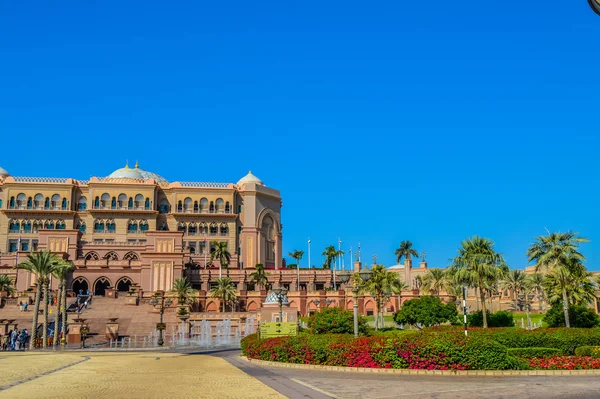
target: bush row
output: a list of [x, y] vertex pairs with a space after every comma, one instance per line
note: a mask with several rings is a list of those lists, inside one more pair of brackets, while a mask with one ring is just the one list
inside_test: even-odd
[[552, 348], [542, 348], [533, 347], [529, 348], [508, 348], [508, 354], [520, 358], [528, 359], [533, 358], [548, 358], [563, 355], [562, 351], [560, 349]]
[[600, 358], [600, 347], [598, 346], [581, 346], [583, 347], [578, 347], [575, 351], [575, 355], [578, 356], [590, 356], [596, 358]]

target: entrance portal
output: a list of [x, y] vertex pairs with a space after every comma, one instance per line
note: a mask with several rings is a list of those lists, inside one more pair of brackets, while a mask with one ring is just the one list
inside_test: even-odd
[[128, 277], [125, 277], [118, 281], [118, 282], [116, 287], [118, 292], [128, 292], [133, 283], [132, 282]]
[[86, 294], [89, 289], [89, 287], [88, 283], [86, 279], [82, 277], [79, 277], [73, 281], [72, 286], [73, 293], [77, 295], [81, 292], [82, 294]]
[[107, 278], [103, 277], [101, 277], [95, 282], [94, 289], [94, 295], [99, 296], [104, 296], [105, 294], [105, 290], [111, 286], [110, 282]]

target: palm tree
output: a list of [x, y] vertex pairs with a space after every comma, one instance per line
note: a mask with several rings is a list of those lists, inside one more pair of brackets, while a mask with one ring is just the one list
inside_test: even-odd
[[223, 312], [227, 311], [225, 307], [227, 303], [234, 303], [237, 298], [236, 294], [237, 290], [233, 284], [232, 279], [228, 277], [223, 278], [218, 278], [216, 281], [217, 285], [211, 289], [210, 293], [211, 297], [215, 298], [219, 298], [222, 302], [223, 306]]
[[396, 259], [397, 263], [401, 263], [400, 262], [403, 257], [407, 260], [411, 260], [413, 255], [417, 258], [418, 254], [416, 250], [412, 248], [413, 245], [411, 241], [407, 240], [401, 242], [399, 248], [395, 250]]
[[29, 272], [37, 276], [37, 286], [35, 300], [31, 335], [30, 350], [35, 347], [37, 338], [38, 316], [41, 298], [42, 290], [44, 291], [44, 301], [45, 299], [44, 312], [43, 347], [47, 347], [48, 304], [49, 277], [53, 272], [59, 261], [57, 257], [49, 251], [44, 251], [30, 254], [25, 261], [16, 266], [17, 269], [21, 269]]
[[59, 320], [60, 315], [62, 320], [61, 326], [64, 338], [66, 331], [66, 281], [68, 274], [72, 272], [74, 268], [72, 264], [63, 260], [59, 260], [53, 273], [54, 277], [56, 277], [58, 281], [57, 313], [56, 312], [53, 340], [53, 346], [55, 349], [58, 344]]
[[191, 284], [187, 281], [187, 277], [183, 277], [175, 280], [173, 286], [172, 293], [176, 294], [179, 304], [182, 305], [186, 304], [194, 294], [195, 290], [191, 286]]
[[562, 301], [562, 287], [566, 287], [567, 297], [570, 305], [588, 305], [596, 300], [596, 288], [592, 278], [592, 273], [586, 271], [584, 267], [580, 266], [572, 267], [569, 275], [563, 276], [561, 272], [552, 271], [545, 276], [544, 287], [548, 295], [548, 302], [552, 305]]
[[324, 269], [331, 269], [331, 263], [335, 260], [338, 255], [338, 252], [333, 245], [326, 247], [324, 252], [321, 254], [326, 257], [325, 262], [323, 266]]
[[303, 250], [296, 250], [294, 251], [289, 253], [289, 256], [296, 260], [297, 264], [296, 263], [297, 273], [297, 290], [300, 291], [300, 273], [299, 268], [300, 270], [300, 260], [302, 259], [304, 252]]
[[409, 286], [402, 280], [399, 277], [399, 282], [397, 287], [398, 291], [398, 303], [397, 310], [401, 310], [400, 309], [402, 306], [402, 299], [401, 301], [402, 291], [404, 291], [409, 290]]
[[266, 288], [266, 287], [268, 283], [268, 273], [265, 272], [265, 268], [263, 264], [256, 264], [256, 270], [252, 273], [249, 275], [250, 279], [250, 281], [252, 281], [260, 287]]
[[478, 289], [482, 305], [483, 319], [483, 327], [487, 329], [487, 309], [485, 300], [486, 296], [486, 287], [497, 281], [501, 274], [501, 268], [505, 263], [502, 255], [494, 251], [494, 244], [491, 240], [477, 236], [462, 241], [461, 246], [458, 250], [458, 255], [454, 258], [451, 267], [453, 269], [452, 273], [456, 281], [465, 285]]
[[220, 264], [219, 274], [219, 278], [223, 277], [222, 276], [222, 268], [227, 268], [231, 260], [231, 255], [227, 248], [227, 242], [212, 241], [212, 244], [215, 249], [211, 254], [211, 262], [216, 258], [219, 260]]
[[392, 295], [392, 294], [400, 292], [403, 286], [401, 281], [397, 273], [390, 272], [382, 265], [376, 265], [371, 268], [372, 273], [371, 278], [365, 282], [363, 281], [360, 283], [361, 291], [365, 292], [369, 292], [372, 297], [375, 298], [377, 311], [375, 326], [377, 331], [379, 324], [379, 317], [383, 315], [382, 311], [382, 307], [385, 303], [384, 301]]
[[569, 303], [567, 291], [567, 287], [569, 283], [569, 275], [573, 273], [579, 273], [584, 268], [583, 263], [586, 260], [582, 253], [578, 250], [581, 243], [590, 241], [583, 237], [578, 237], [578, 234], [573, 232], [561, 233], [550, 233], [549, 231], [547, 236], [539, 236], [526, 252], [529, 262], [535, 262], [535, 268], [536, 272], [543, 268], [546, 271], [552, 271], [559, 285], [561, 290], [565, 323], [566, 327], [570, 329], [570, 324], [568, 310]]
[[9, 296], [15, 293], [16, 289], [14, 288], [14, 284], [12, 278], [9, 276], [5, 274], [1, 274], [0, 277], [0, 292], [6, 292]]
[[513, 301], [513, 306], [515, 310], [518, 310], [518, 295], [523, 289], [526, 282], [526, 275], [523, 271], [519, 270], [510, 270], [502, 280], [501, 285], [502, 289], [508, 289], [511, 293], [511, 298]]
[[439, 297], [441, 291], [446, 289], [449, 285], [449, 282], [445, 270], [437, 268], [428, 269], [428, 270], [422, 278], [422, 289], [427, 292]]
[[528, 283], [532, 289], [536, 296], [538, 300], [538, 310], [541, 311], [543, 310], [542, 304], [545, 299], [544, 282], [544, 275], [540, 273], [534, 273], [528, 276]]

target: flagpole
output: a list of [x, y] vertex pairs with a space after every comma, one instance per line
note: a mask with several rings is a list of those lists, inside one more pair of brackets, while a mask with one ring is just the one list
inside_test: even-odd
[[308, 242], [308, 267], [310, 270], [311, 266], [311, 251], [310, 247], [311, 241], [309, 237]]

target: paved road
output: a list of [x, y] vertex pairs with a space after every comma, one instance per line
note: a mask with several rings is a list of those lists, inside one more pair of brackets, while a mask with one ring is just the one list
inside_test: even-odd
[[465, 399], [484, 398], [488, 399], [513, 398], [561, 398], [565, 399], [600, 398], [600, 378], [596, 376], [577, 376], [553, 377], [537, 376], [515, 377], [421, 376], [373, 374], [309, 370], [299, 370], [259, 366], [240, 358], [239, 351], [215, 352], [211, 355], [220, 357], [289, 398], [302, 398], [321, 399], [326, 398], [349, 399], [435, 398], [444, 399], [456, 398]]

